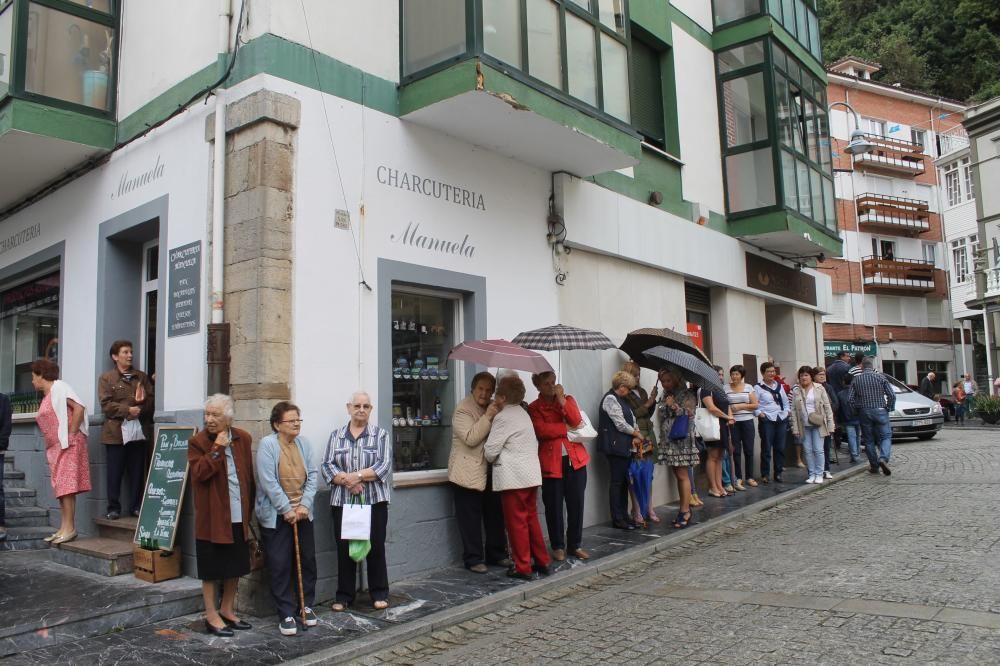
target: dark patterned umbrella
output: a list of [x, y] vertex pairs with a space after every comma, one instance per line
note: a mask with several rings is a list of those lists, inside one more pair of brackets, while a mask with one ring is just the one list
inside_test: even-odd
[[650, 362], [650, 367], [658, 371], [665, 368], [678, 370], [683, 378], [693, 384], [705, 389], [722, 391], [723, 389], [718, 373], [715, 369], [692, 354], [687, 352], [662, 346], [658, 346], [643, 352], [643, 356]]
[[643, 367], [651, 367], [644, 363], [643, 352], [657, 346], [662, 346], [688, 352], [703, 360], [711, 365], [711, 362], [690, 336], [667, 328], [642, 328], [630, 332], [619, 348]]
[[599, 350], [616, 348], [610, 339], [600, 332], [558, 324], [538, 329], [522, 332], [513, 338], [512, 342], [525, 348], [545, 351], [566, 350]]
[[490, 340], [467, 341], [459, 344], [449, 352], [449, 359], [467, 361], [490, 367], [528, 371], [533, 373], [550, 372], [554, 370], [542, 355], [505, 340]]

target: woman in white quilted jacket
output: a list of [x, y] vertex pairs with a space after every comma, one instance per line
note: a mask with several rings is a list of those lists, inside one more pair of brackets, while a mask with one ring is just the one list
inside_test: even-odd
[[523, 381], [516, 375], [501, 377], [497, 386], [494, 401], [503, 408], [494, 418], [492, 427], [484, 448], [486, 459], [493, 464], [493, 490], [500, 492], [510, 550], [514, 565], [506, 574], [513, 578], [531, 580], [533, 571], [548, 576], [550, 559], [544, 540], [537, 512], [537, 492], [542, 482], [537, 440], [529, 414], [522, 405], [526, 390]]

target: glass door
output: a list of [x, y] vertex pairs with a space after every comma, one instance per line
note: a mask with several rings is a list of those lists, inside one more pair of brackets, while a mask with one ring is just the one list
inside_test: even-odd
[[134, 366], [143, 371], [155, 382], [157, 341], [157, 312], [159, 277], [158, 272], [159, 262], [158, 241], [151, 241], [143, 245], [142, 283], [140, 308], [141, 316], [140, 336], [138, 352], [134, 359]]

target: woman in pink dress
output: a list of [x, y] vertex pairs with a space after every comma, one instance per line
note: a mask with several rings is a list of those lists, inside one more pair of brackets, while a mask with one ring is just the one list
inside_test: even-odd
[[45, 394], [38, 410], [36, 420], [46, 445], [46, 453], [54, 493], [60, 503], [61, 515], [61, 525], [58, 531], [45, 540], [55, 544], [70, 542], [78, 536], [75, 527], [76, 494], [91, 490], [88, 450], [86, 409], [71, 387], [59, 379], [59, 366], [48, 359], [37, 359], [31, 366], [33, 387]]

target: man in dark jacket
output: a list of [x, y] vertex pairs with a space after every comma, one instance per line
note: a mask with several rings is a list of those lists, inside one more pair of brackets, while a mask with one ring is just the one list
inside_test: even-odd
[[840, 351], [836, 359], [827, 369], [828, 382], [838, 394], [845, 386], [844, 379], [851, 367], [849, 362], [850, 356], [849, 352], [845, 351]]
[[7, 536], [5, 521], [4, 467], [5, 463], [5, 454], [8, 448], [10, 435], [12, 430], [12, 413], [11, 404], [8, 396], [4, 393], [0, 393], [0, 541], [6, 540]]

